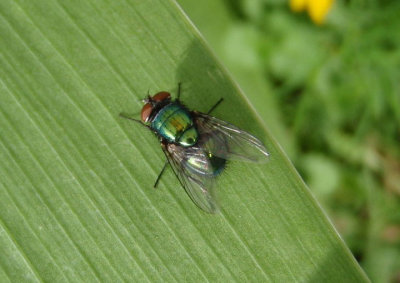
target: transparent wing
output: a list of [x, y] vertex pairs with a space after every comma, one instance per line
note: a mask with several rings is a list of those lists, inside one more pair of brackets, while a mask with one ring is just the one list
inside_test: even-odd
[[269, 155], [263, 143], [255, 137], [247, 132], [242, 130], [231, 124], [203, 113], [195, 112], [195, 120], [201, 139], [207, 138], [207, 141], [201, 140], [201, 147], [216, 156], [229, 160], [237, 160], [263, 163], [267, 161]]
[[197, 206], [208, 213], [216, 213], [218, 209], [213, 192], [215, 178], [212, 174], [208, 174], [212, 168], [208, 157], [201, 148], [186, 148], [173, 144], [168, 144], [163, 146], [163, 150], [175, 174], [188, 195]]

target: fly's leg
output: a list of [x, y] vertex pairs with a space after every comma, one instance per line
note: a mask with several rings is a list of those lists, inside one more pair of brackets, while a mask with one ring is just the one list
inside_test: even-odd
[[125, 113], [121, 113], [118, 115], [122, 118], [126, 118], [125, 119], [131, 120], [142, 125], [143, 126], [148, 128], [151, 129], [150, 126], [149, 126], [145, 124], [141, 121], [128, 116], [129, 115], [123, 114]]
[[154, 188], [156, 188], [160, 179], [161, 179], [161, 177], [163, 174], [166, 168], [169, 163], [168, 160], [166, 160], [162, 169], [158, 176], [154, 185]]
[[177, 99], [178, 100], [180, 100], [181, 86], [181, 82], [178, 83]]
[[215, 109], [223, 100], [223, 98], [221, 98], [216, 102], [218, 103], [215, 103], [207, 113], [208, 114], [210, 114], [214, 109], [215, 111]]

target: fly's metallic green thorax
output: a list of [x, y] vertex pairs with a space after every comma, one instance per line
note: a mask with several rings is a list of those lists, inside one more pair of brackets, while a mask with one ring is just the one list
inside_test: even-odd
[[197, 142], [198, 138], [198, 134], [197, 130], [194, 125], [193, 119], [191, 114], [184, 106], [177, 102], [172, 102], [162, 107], [152, 119], [150, 127], [157, 132], [161, 136], [169, 142], [178, 144], [185, 147], [193, 146]]

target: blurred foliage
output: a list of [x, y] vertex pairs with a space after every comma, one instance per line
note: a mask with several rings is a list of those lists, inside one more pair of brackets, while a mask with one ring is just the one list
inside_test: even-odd
[[[248, 94], [255, 107], [288, 153], [298, 169], [373, 282], [400, 282], [400, 72], [400, 1], [349, 0], [335, 1], [323, 25], [315, 25], [305, 13], [292, 13], [287, 0], [222, 0], [213, 2], [213, 13], [206, 15], [199, 6], [206, 4], [194, 4], [181, 0], [183, 7]], [[253, 93], [255, 87], [249, 86], [258, 79], [258, 72], [263, 78], [263, 86]], [[244, 75], [244, 70], [254, 75]], [[267, 104], [264, 97], [269, 97]]]

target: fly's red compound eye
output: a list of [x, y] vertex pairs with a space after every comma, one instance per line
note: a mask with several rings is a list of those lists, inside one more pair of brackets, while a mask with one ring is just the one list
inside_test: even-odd
[[159, 102], [170, 98], [170, 93], [165, 91], [160, 91], [162, 92], [159, 92], [152, 97], [152, 100], [156, 102]]
[[143, 122], [147, 122], [149, 118], [152, 111], [152, 105], [150, 103], [146, 103], [143, 107], [141, 111], [141, 119]]

